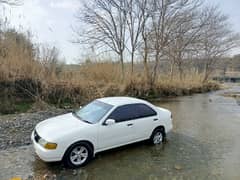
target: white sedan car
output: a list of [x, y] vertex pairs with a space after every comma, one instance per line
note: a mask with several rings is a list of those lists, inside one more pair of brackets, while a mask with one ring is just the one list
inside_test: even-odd
[[75, 112], [62, 115], [48, 119], [37, 124], [31, 136], [34, 146], [36, 152], [41, 159], [46, 162], [61, 161], [69, 167], [79, 167], [87, 164], [94, 156], [98, 152], [136, 142], [145, 140], [149, 140], [153, 144], [161, 144], [167, 134], [172, 128], [172, 116], [170, 111], [156, 106], [143, 100], [127, 97], [108, 97], [95, 100]]

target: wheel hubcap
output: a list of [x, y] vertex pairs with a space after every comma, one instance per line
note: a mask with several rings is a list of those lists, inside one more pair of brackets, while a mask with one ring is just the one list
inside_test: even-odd
[[86, 147], [82, 146], [78, 146], [74, 148], [70, 154], [70, 158], [71, 162], [75, 165], [80, 165], [84, 163], [88, 157], [88, 151]]
[[158, 133], [155, 133], [153, 140], [154, 145], [155, 144], [159, 144], [162, 143], [163, 137], [161, 132], [156, 132]]

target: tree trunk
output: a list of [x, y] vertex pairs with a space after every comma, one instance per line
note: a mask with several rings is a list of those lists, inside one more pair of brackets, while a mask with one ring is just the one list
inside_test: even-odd
[[122, 78], [121, 76], [122, 83], [124, 81], [125, 77], [124, 66], [123, 53], [120, 53], [120, 56], [121, 68], [122, 73], [121, 71], [122, 74]]
[[173, 80], [174, 68], [174, 66], [175, 62], [173, 60], [171, 63], [171, 66], [170, 69], [171, 67], [170, 72], [171, 82]]
[[209, 65], [207, 62], [205, 65], [204, 73], [204, 77], [202, 83], [204, 83], [208, 80], [209, 76]]
[[145, 76], [148, 84], [150, 84], [149, 69], [147, 60], [148, 56], [148, 53], [146, 48], [144, 51], [144, 59], [143, 63], [144, 61], [144, 66]]
[[134, 67], [134, 50], [132, 50], [131, 57], [131, 77], [133, 77]]
[[179, 74], [180, 81], [184, 80], [183, 79], [183, 70], [181, 62], [178, 66]]
[[155, 63], [152, 77], [151, 81], [151, 85], [155, 84], [156, 80], [157, 73], [159, 62], [159, 51], [157, 51], [155, 57]]
[[144, 35], [141, 36], [143, 36], [144, 44], [144, 54], [143, 61], [144, 65], [145, 77], [148, 85], [149, 85], [151, 84], [150, 79], [149, 69], [148, 62], [148, 45], [147, 40], [148, 39], [144, 38]]
[[179, 52], [176, 60], [178, 67], [180, 81], [184, 80], [183, 79], [183, 73], [182, 60], [183, 62], [182, 58], [182, 54], [183, 53]]

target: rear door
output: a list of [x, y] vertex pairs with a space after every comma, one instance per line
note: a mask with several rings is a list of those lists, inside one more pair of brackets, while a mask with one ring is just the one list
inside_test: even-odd
[[136, 118], [137, 114], [135, 110], [135, 107], [131, 104], [128, 105], [125, 105], [117, 107], [106, 119], [113, 119], [117, 122], [116, 123], [112, 125], [108, 125], [108, 126], [103, 124], [100, 128], [99, 139], [99, 148], [102, 149], [107, 149], [112, 147], [116, 147], [121, 145], [126, 144], [132, 141], [136, 138], [136, 134], [134, 126], [135, 126], [135, 122], [134, 119]]
[[157, 112], [149, 106], [145, 104], [135, 104], [135, 112], [137, 113], [137, 117], [134, 124], [135, 132], [135, 136], [136, 140], [140, 140], [149, 138], [150, 134], [151, 134], [153, 129], [157, 126], [159, 119], [158, 120]]

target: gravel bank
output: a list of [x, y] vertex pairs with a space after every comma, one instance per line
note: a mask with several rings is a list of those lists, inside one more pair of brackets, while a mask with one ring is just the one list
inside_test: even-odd
[[63, 114], [68, 112], [67, 110], [61, 109], [52, 109], [48, 111], [44, 111], [33, 113], [24, 113], [20, 114], [8, 115], [0, 116], [0, 150], [9, 148], [14, 147], [22, 146], [31, 144], [31, 138], [30, 140], [31, 133], [37, 123], [48, 118], [58, 115]]

